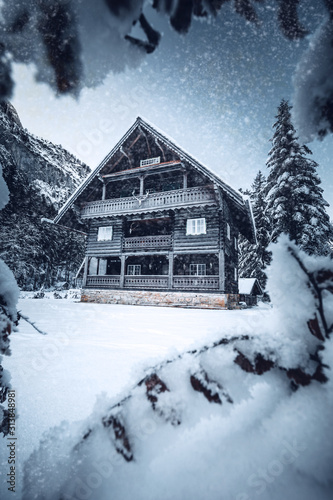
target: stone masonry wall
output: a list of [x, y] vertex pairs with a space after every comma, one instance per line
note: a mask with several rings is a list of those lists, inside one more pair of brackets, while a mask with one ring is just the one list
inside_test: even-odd
[[91, 289], [82, 289], [81, 302], [90, 302], [108, 304], [119, 304], [149, 306], [176, 307], [214, 309], [232, 309], [237, 308], [237, 305], [239, 296], [236, 294], [218, 294], [187, 292], [171, 292], [131, 290], [113, 290]]

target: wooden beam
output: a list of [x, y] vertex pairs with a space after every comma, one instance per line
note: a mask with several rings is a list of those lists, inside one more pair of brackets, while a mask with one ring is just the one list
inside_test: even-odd
[[219, 253], [219, 289], [220, 291], [224, 291], [225, 289], [225, 257], [224, 252], [222, 249]]
[[169, 252], [169, 264], [168, 281], [168, 287], [171, 289], [173, 285], [173, 272], [174, 256], [173, 252]]
[[120, 288], [124, 288], [125, 270], [126, 261], [126, 257], [123, 253], [121, 256], [120, 254], [121, 265], [120, 282]]
[[83, 278], [82, 285], [83, 289], [86, 285], [87, 278], [88, 272], [88, 256], [85, 257], [84, 269], [84, 273]]
[[[120, 161], [126, 156], [124, 153], [122, 153], [119, 159], [112, 165], [113, 169], [117, 166]], [[128, 149], [131, 149], [133, 146], [138, 140], [141, 136], [141, 134], [139, 134], [132, 142], [129, 146]], [[121, 152], [120, 148], [119, 151]], [[106, 165], [103, 167], [104, 168]]]
[[140, 167], [136, 167], [131, 169], [128, 169], [117, 172], [106, 174], [101, 177], [105, 178], [113, 178], [127, 175], [140, 173], [143, 171], [152, 171], [159, 170], [164, 169], [166, 172], [170, 170], [170, 167], [174, 166], [177, 167], [177, 170], [182, 168], [182, 164], [181, 164], [180, 160], [174, 160], [170, 161], [157, 164], [149, 165], [145, 165]]
[[144, 194], [144, 176], [142, 175], [141, 174], [139, 178], [140, 182], [140, 194], [138, 195], [143, 196]]
[[183, 189], [187, 189], [187, 182], [188, 174], [186, 170], [184, 170], [183, 173]]

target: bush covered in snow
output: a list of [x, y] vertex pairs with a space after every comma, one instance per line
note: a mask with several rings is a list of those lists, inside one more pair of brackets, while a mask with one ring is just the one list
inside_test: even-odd
[[272, 247], [273, 263], [269, 272], [268, 289], [274, 304], [268, 321], [240, 323], [218, 341], [167, 360], [145, 372], [139, 382], [121, 397], [111, 400], [102, 395], [98, 400], [94, 412], [88, 420], [70, 425], [66, 423], [49, 431], [25, 465], [24, 499], [131, 499], [225, 499], [248, 500], [259, 497], [268, 500], [314, 500], [329, 500], [332, 492], [333, 456], [331, 421], [333, 409], [333, 382], [329, 366], [332, 362], [333, 300], [333, 262], [328, 258], [308, 257], [285, 237]]
[[[8, 409], [2, 405], [6, 400], [7, 394], [10, 387], [10, 377], [8, 372], [3, 369], [2, 364], [2, 355], [10, 355], [9, 342], [9, 336], [14, 328], [17, 321], [16, 305], [19, 294], [19, 290], [12, 272], [4, 262], [0, 258], [0, 433], [8, 434]], [[7, 186], [2, 176], [2, 167], [0, 164], [0, 210], [5, 206], [9, 199], [9, 194]]]
[[[9, 340], [9, 336], [15, 328], [17, 321], [16, 305], [19, 295], [19, 291], [13, 274], [5, 263], [0, 259], [0, 433], [8, 434], [9, 414], [6, 405], [7, 394], [10, 387], [10, 374], [1, 366], [2, 360], [2, 355], [10, 355]], [[5, 406], [1, 405], [5, 402]]]

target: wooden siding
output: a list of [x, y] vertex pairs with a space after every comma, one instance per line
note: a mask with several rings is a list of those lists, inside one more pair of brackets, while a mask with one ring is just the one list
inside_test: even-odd
[[[203, 208], [194, 208], [190, 210], [180, 210], [175, 212], [174, 229], [174, 248], [173, 246], [174, 252], [181, 251], [195, 252], [197, 250], [212, 252], [218, 252], [219, 248], [219, 215], [217, 211], [217, 207], [205, 207]], [[206, 234], [196, 235], [186, 235], [186, 227], [187, 219], [191, 219], [194, 218], [206, 218]]]
[[[230, 293], [238, 293], [238, 281], [239, 280], [235, 281], [234, 276], [234, 269], [236, 268], [238, 274], [238, 250], [235, 249], [234, 241], [234, 237], [238, 238], [238, 230], [236, 222], [233, 216], [233, 212], [230, 207], [226, 200], [224, 198], [223, 209], [223, 221], [222, 225], [223, 229], [222, 231], [224, 240], [225, 266], [225, 289]], [[230, 227], [230, 240], [227, 236], [227, 222]]]
[[[113, 254], [121, 253], [122, 241], [122, 219], [100, 219], [97, 221], [93, 221], [90, 226], [88, 235], [87, 240], [87, 246], [86, 251], [87, 255], [92, 256], [107, 256]], [[110, 226], [111, 224], [113, 227], [113, 235], [112, 240], [108, 241], [97, 241], [98, 227], [103, 226]]]

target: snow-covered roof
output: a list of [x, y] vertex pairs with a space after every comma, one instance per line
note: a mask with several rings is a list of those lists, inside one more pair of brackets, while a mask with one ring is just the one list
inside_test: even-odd
[[81, 184], [60, 210], [58, 214], [54, 219], [54, 223], [58, 223], [67, 211], [73, 204], [79, 196], [110, 160], [114, 154], [118, 151], [133, 132], [137, 129], [143, 129], [150, 133], [157, 139], [179, 155], [179, 158], [186, 161], [203, 174], [207, 176], [211, 181], [221, 188], [232, 201], [247, 215], [254, 240], [255, 238], [255, 226], [249, 201], [243, 197], [241, 193], [222, 180], [218, 175], [198, 161], [191, 155], [185, 151], [170, 138], [163, 133], [156, 127], [139, 117], [138, 117], [135, 122], [110, 152], [102, 161]]
[[258, 278], [239, 278], [239, 294], [251, 294], [256, 283], [259, 288], [261, 291], [261, 287], [257, 279]]

